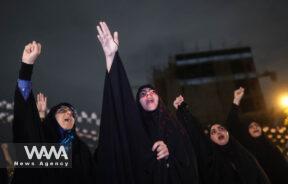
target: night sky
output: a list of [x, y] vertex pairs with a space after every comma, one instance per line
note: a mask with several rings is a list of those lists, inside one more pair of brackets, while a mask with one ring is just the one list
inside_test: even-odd
[[121, 0], [71, 0], [67, 1], [19, 0], [0, 0], [0, 58], [1, 64], [0, 71], [1, 81], [0, 100], [12, 101], [23, 49], [26, 43], [33, 40], [41, 42], [43, 47], [41, 55], [34, 67], [33, 86], [35, 93], [41, 91], [48, 95], [49, 106], [62, 101], [67, 101], [75, 105], [79, 109], [90, 112], [95, 111], [100, 115], [101, 109], [103, 88], [105, 72], [105, 63], [102, 49], [96, 38], [96, 23], [102, 20], [106, 21], [112, 30], [119, 32], [120, 40], [120, 53], [126, 68], [131, 84], [134, 88], [151, 80], [151, 67], [166, 67], [169, 56], [178, 53], [243, 46], [248, 46], [252, 48], [257, 70], [261, 72], [268, 70], [276, 71], [278, 75], [278, 82], [272, 82], [268, 77], [260, 80], [268, 108], [273, 107], [278, 94], [288, 91], [288, 76], [287, 72], [288, 64], [288, 0], [282, 0], [184, 0], [147, 0], [143, 1]]

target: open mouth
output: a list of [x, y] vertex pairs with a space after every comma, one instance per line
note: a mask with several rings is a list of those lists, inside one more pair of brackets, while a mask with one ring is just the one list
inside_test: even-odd
[[219, 141], [224, 140], [225, 136], [223, 135], [219, 135], [218, 138], [218, 140], [221, 140]]
[[71, 121], [70, 118], [65, 118], [64, 121], [66, 122], [70, 122]]
[[147, 105], [152, 104], [154, 103], [154, 99], [148, 99], [146, 102]]
[[259, 130], [254, 130], [253, 133], [259, 133]]

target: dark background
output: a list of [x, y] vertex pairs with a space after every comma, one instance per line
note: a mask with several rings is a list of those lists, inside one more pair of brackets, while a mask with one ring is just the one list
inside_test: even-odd
[[287, 91], [288, 41], [288, 1], [284, 0], [168, 0], [147, 0], [143, 1], [121, 0], [65, 0], [50, 1], [38, 0], [1, 0], [0, 7], [0, 76], [1, 82], [0, 89], [0, 100], [7, 100], [12, 103], [14, 89], [23, 49], [26, 43], [35, 40], [41, 42], [43, 46], [42, 53], [35, 66], [33, 78], [34, 92], [42, 91], [47, 94], [49, 106], [62, 101], [72, 102], [76, 108], [90, 112], [95, 112], [99, 115], [101, 111], [103, 84], [105, 73], [105, 64], [103, 52], [96, 38], [96, 23], [104, 19], [110, 26], [111, 30], [117, 30], [120, 35], [120, 52], [133, 88], [150, 81], [152, 67], [163, 67], [167, 64], [169, 56], [179, 53], [244, 46], [248, 46], [252, 48], [257, 70], [261, 72], [268, 70], [273, 70], [277, 72], [278, 78], [277, 82], [272, 82], [266, 78], [260, 80], [268, 109], [276, 106], [276, 100], [279, 94]]

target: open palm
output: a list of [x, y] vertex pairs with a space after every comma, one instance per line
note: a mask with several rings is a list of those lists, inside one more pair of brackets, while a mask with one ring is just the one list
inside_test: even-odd
[[104, 51], [106, 57], [114, 57], [114, 56], [118, 49], [119, 43], [118, 37], [118, 33], [116, 32], [115, 31], [112, 37], [110, 30], [105, 22], [100, 22], [98, 26], [97, 27], [98, 34], [97, 36], [101, 44]]

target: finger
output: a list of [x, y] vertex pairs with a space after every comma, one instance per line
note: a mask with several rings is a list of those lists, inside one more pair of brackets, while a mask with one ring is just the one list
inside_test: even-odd
[[38, 53], [37, 45], [36, 41], [33, 41], [32, 44], [32, 51], [37, 51]]
[[98, 33], [100, 37], [103, 37], [103, 33], [100, 27], [100, 26], [95, 27], [97, 28]]
[[166, 152], [158, 156], [157, 154], [157, 160], [162, 160], [160, 159], [167, 158], [169, 156], [169, 152]]
[[32, 44], [30, 42], [29, 44], [25, 46], [25, 51], [29, 53], [31, 52], [31, 48]]
[[38, 54], [42, 53], [41, 52], [41, 49], [42, 47], [40, 43], [37, 43], [37, 49], [38, 47], [37, 51], [38, 49]]
[[114, 32], [113, 37], [114, 35], [114, 41], [117, 45], [118, 47], [119, 45], [119, 41], [118, 32]]
[[160, 152], [166, 149], [167, 149], [166, 145], [162, 144], [157, 147], [157, 152]]
[[97, 35], [97, 37], [100, 43], [102, 44], [103, 43], [103, 39], [99, 36], [101, 35]]
[[107, 24], [105, 23], [107, 22], [100, 22], [100, 24], [104, 34], [109, 35], [111, 35], [111, 33]]
[[45, 97], [43, 93], [41, 93], [41, 101], [43, 102], [45, 99]]
[[168, 150], [167, 149], [163, 149], [163, 150], [157, 153], [157, 157], [159, 157], [163, 155], [167, 154]]
[[157, 147], [162, 143], [159, 141], [155, 143], [154, 144], [152, 148], [152, 151], [154, 151], [158, 148]]
[[41, 101], [40, 100], [40, 93], [38, 93], [37, 96], [37, 102]]

